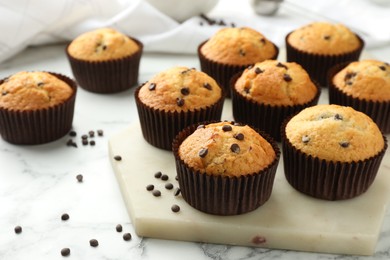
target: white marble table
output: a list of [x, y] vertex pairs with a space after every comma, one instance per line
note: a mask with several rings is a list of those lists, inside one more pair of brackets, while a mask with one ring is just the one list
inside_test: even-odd
[[[134, 231], [108, 158], [107, 139], [138, 120], [133, 95], [134, 89], [113, 95], [100, 95], [87, 92], [79, 88], [76, 101], [76, 110], [73, 125], [78, 137], [74, 138], [79, 148], [65, 146], [69, 136], [48, 144], [35, 146], [15, 146], [0, 139], [0, 259], [42, 259], [62, 259], [61, 249], [67, 247], [71, 249], [70, 259], [209, 259], [344, 259], [368, 259], [360, 256], [346, 256], [221, 245], [162, 240], [138, 237]], [[63, 50], [65, 45], [52, 45], [40, 47], [32, 47], [0, 65], [0, 79], [21, 70], [44, 70], [62, 73], [71, 76], [71, 72]], [[141, 63], [139, 82], [144, 82], [157, 72], [175, 65], [182, 65], [199, 68], [199, 64], [196, 56], [184, 55], [144, 54]], [[390, 210], [387, 210], [375, 254], [370, 259], [390, 259]], [[95, 136], [96, 146], [82, 146], [80, 136], [98, 128], [104, 131], [104, 137]], [[380, 50], [369, 50], [373, 56], [389, 62], [389, 48]], [[89, 245], [89, 240], [94, 238], [99, 241], [99, 246], [94, 248]], [[382, 166], [390, 175], [390, 161], [384, 161]], [[132, 233], [131, 241], [124, 241], [122, 235], [126, 232]], [[15, 234], [14, 229], [19, 224], [23, 229], [22, 234]], [[61, 221], [62, 213], [68, 213], [71, 218], [66, 221]], [[123, 233], [118, 233], [115, 229], [117, 224], [123, 225]], [[76, 179], [77, 174], [82, 174], [85, 179], [80, 184]]]

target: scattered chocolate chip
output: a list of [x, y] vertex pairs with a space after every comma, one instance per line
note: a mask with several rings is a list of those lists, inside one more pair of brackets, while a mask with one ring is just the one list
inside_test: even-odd
[[190, 93], [190, 91], [188, 87], [185, 87], [181, 89], [181, 94], [184, 95], [189, 95]]
[[88, 143], [92, 146], [95, 146], [96, 142], [93, 140], [92, 140]]
[[382, 65], [383, 66], [379, 66], [379, 67], [382, 71], [386, 71], [386, 67]]
[[66, 213], [65, 213], [61, 215], [61, 220], [66, 221], [69, 219], [69, 215]]
[[79, 174], [76, 176], [76, 178], [78, 182], [82, 182], [83, 180], [83, 175]]
[[95, 132], [91, 130], [91, 131], [88, 132], [89, 136], [90, 137], [94, 137], [95, 136]]
[[175, 178], [176, 181], [180, 180], [179, 179], [178, 175], [176, 175]]
[[172, 190], [174, 186], [173, 185], [172, 183], [166, 183], [165, 186], [166, 189], [171, 190]]
[[222, 129], [224, 132], [231, 131], [232, 131], [232, 126], [230, 125], [224, 125], [223, 124]]
[[335, 114], [334, 116], [334, 120], [343, 120], [343, 117], [339, 114]]
[[157, 197], [161, 196], [161, 192], [158, 190], [153, 190], [152, 195], [153, 193], [153, 196]]
[[97, 240], [96, 239], [92, 239], [89, 241], [90, 245], [90, 246], [95, 247], [97, 247], [99, 244]]
[[239, 153], [240, 152], [240, 148], [239, 145], [234, 143], [234, 144], [231, 145], [230, 150], [235, 153]]
[[68, 248], [63, 248], [61, 251], [61, 255], [64, 256], [69, 256], [70, 254], [70, 249]]
[[181, 192], [181, 189], [180, 188], [176, 188], [174, 191], [174, 196], [178, 196]]
[[246, 54], [244, 50], [240, 49], [239, 50], [239, 55], [241, 56], [245, 56]]
[[310, 137], [306, 135], [302, 136], [302, 141], [305, 145], [306, 144], [310, 141]]
[[116, 226], [116, 231], [118, 232], [122, 232], [123, 228], [122, 229], [122, 225], [118, 224]]
[[127, 241], [131, 240], [132, 237], [130, 233], [127, 233], [123, 234], [123, 238], [126, 242]]
[[173, 212], [175, 212], [176, 213], [180, 211], [180, 207], [177, 205], [175, 204], [171, 206], [172, 213]]
[[260, 41], [262, 44], [265, 44], [266, 42], [265, 38], [261, 38]]
[[150, 83], [149, 88], [150, 91], [152, 91], [156, 89], [156, 84], [154, 83]]
[[69, 134], [69, 136], [73, 137], [77, 136], [77, 133], [74, 131], [70, 131]]
[[325, 40], [330, 40], [331, 38], [331, 36], [330, 35], [326, 35], [322, 38]]
[[159, 171], [155, 173], [154, 176], [156, 178], [161, 178], [162, 174], [162, 173], [163, 172]]
[[117, 161], [121, 161], [122, 159], [122, 157], [118, 155], [114, 156], [114, 159]]
[[203, 87], [209, 90], [212, 90], [212, 86], [208, 83], [207, 82], [203, 84]]
[[197, 129], [205, 128], [205, 125], [201, 124], [202, 125], [197, 126]]
[[235, 28], [236, 27], [235, 23], [232, 22], [231, 25], [232, 28]]
[[233, 136], [233, 137], [238, 140], [244, 140], [244, 135], [242, 133], [238, 133]]
[[98, 137], [99, 136], [103, 136], [104, 133], [103, 130], [97, 130]]
[[251, 93], [250, 92], [251, 87], [249, 86], [245, 86], [244, 88], [244, 92], [247, 94]]
[[76, 143], [71, 139], [69, 139], [66, 144], [68, 146], [72, 146], [76, 148], [77, 148], [77, 143]]
[[221, 19], [218, 23], [218, 25], [224, 26], [227, 24], [222, 20]]
[[347, 148], [349, 146], [349, 142], [345, 141], [343, 141], [339, 143], [340, 146], [344, 148]]
[[344, 78], [344, 82], [345, 80], [346, 84], [351, 85], [352, 83], [353, 82], [349, 82], [356, 76], [356, 73], [354, 72], [350, 72], [346, 73], [346, 74]]
[[285, 74], [284, 73], [283, 78], [286, 82], [290, 82], [292, 79], [290, 75], [289, 74]]
[[179, 97], [179, 98], [176, 99], [176, 102], [179, 107], [182, 107], [184, 105], [185, 101], [185, 100]]
[[22, 231], [22, 227], [18, 225], [18, 226], [15, 227], [14, 230], [16, 234], [20, 234]]
[[203, 22], [202, 21], [198, 23], [200, 24], [198, 25], [203, 26]]
[[278, 62], [276, 66], [278, 67], [285, 68], [287, 71], [288, 67], [286, 65], [280, 62]]
[[84, 140], [88, 139], [88, 135], [85, 134], [81, 136], [82, 140]]
[[202, 148], [199, 152], [199, 154], [198, 152], [199, 157], [203, 158], [206, 157], [207, 153], [208, 155], [208, 149], [206, 148]]
[[255, 73], [258, 74], [265, 72], [258, 67], [255, 68]]
[[44, 83], [42, 82], [40, 82], [36, 84], [38, 85], [36, 86], [40, 87], [44, 85]]
[[106, 50], [108, 47], [105, 45], [103, 45], [102, 48], [102, 50]]
[[161, 180], [166, 181], [169, 179], [169, 176], [165, 174], [164, 173], [161, 177]]
[[89, 143], [87, 139], [83, 139], [82, 142], [83, 145], [88, 145], [88, 143]]
[[150, 184], [146, 186], [146, 190], [149, 191], [155, 190], [154, 189], [154, 185], [152, 184]]

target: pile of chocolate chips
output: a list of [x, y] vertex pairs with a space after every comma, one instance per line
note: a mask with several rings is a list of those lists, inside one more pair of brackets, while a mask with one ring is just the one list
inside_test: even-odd
[[[85, 146], [89, 144], [90, 146], [94, 146], [96, 143], [96, 141], [94, 139], [95, 135], [95, 131], [91, 130], [86, 134], [82, 134], [81, 137], [81, 142], [83, 146]], [[76, 148], [78, 147], [77, 142], [76, 143], [73, 139], [69, 139], [66, 144], [68, 146], [74, 147]], [[69, 136], [71, 137], [75, 137], [77, 136], [77, 132], [73, 130], [69, 132]], [[96, 131], [97, 135], [97, 136], [102, 137], [104, 133], [103, 130], [100, 129]]]

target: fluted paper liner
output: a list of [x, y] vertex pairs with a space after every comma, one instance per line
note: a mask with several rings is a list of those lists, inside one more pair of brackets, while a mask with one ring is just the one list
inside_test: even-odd
[[[200, 63], [201, 71], [202, 71], [209, 75], [216, 80], [221, 87], [223, 87], [226, 93], [226, 97], [231, 97], [230, 83], [230, 79], [237, 73], [244, 70], [244, 69], [253, 64], [253, 63], [248, 64], [244, 65], [240, 65], [226, 64], [211, 60], [204, 56], [201, 51], [202, 46], [208, 41], [205, 41], [198, 46], [198, 55]], [[274, 56], [269, 59], [276, 59], [279, 53], [279, 48], [274, 44], [273, 44], [275, 48], [276, 52]]]
[[128, 89], [138, 84], [139, 66], [143, 48], [143, 44], [136, 39], [129, 37], [131, 39], [136, 42], [139, 48], [136, 52], [128, 56], [122, 58], [103, 61], [86, 61], [72, 57], [68, 52], [68, 48], [70, 44], [66, 47], [66, 53], [74, 76], [79, 86], [86, 90], [91, 92], [104, 94], [120, 92]]
[[287, 56], [287, 62], [295, 62], [301, 65], [315, 81], [319, 83], [322, 87], [326, 87], [327, 83], [327, 74], [329, 69], [335, 65], [349, 61], [355, 61], [359, 60], [360, 55], [364, 46], [364, 41], [359, 35], [355, 34], [360, 42], [360, 46], [356, 50], [342, 54], [332, 55], [320, 54], [316, 54], [303, 51], [296, 48], [290, 45], [288, 41], [288, 38], [291, 32], [285, 37], [286, 52]]
[[[256, 129], [255, 130], [265, 138], [272, 146], [275, 152], [276, 156], [274, 160], [269, 166], [262, 170], [251, 174], [239, 177], [215, 176], [200, 172], [186, 165], [178, 154], [178, 150], [181, 144], [187, 136], [194, 132], [199, 123], [186, 128], [178, 134], [173, 143], [173, 150], [181, 193], [185, 201], [193, 207], [203, 212], [216, 215], [237, 215], [246, 213], [256, 209], [265, 203], [271, 196], [275, 176], [280, 156], [280, 152], [278, 147], [274, 140], [266, 134]], [[201, 124], [207, 124], [206, 121]]]
[[383, 133], [386, 134], [390, 133], [390, 100], [386, 101], [378, 101], [362, 99], [353, 96], [344, 92], [333, 84], [333, 77], [350, 63], [344, 63], [335, 66], [330, 69], [328, 75], [329, 97], [329, 103], [352, 107], [356, 110], [360, 111], [368, 115], [378, 126]]
[[224, 91], [222, 90], [220, 99], [214, 104], [204, 108], [191, 110], [187, 111], [173, 112], [156, 109], [143, 104], [139, 98], [139, 92], [142, 86], [139, 86], [135, 92], [135, 97], [142, 133], [145, 140], [152, 145], [161, 149], [170, 150], [172, 149], [172, 142], [176, 135], [183, 129], [188, 126], [199, 122], [213, 120], [220, 120], [224, 102]]
[[[72, 79], [60, 74], [48, 72], [66, 83], [72, 88], [73, 92], [71, 96], [64, 102], [48, 108], [25, 111], [21, 110], [16, 110], [0, 107], [0, 134], [4, 140], [10, 143], [17, 144], [30, 145], [41, 144], [53, 141], [60, 138], [68, 133], [72, 126], [76, 94], [77, 90], [76, 84]], [[4, 80], [0, 80], [0, 84], [2, 84]]]
[[241, 72], [234, 75], [231, 80], [232, 106], [234, 120], [246, 124], [256, 127], [272, 136], [276, 141], [281, 142], [281, 134], [280, 130], [283, 122], [286, 118], [306, 108], [317, 104], [321, 93], [321, 87], [313, 81], [316, 86], [317, 92], [313, 99], [303, 104], [291, 105], [272, 105], [260, 103], [247, 98], [237, 91], [234, 86], [239, 77], [241, 76], [242, 72]]
[[319, 199], [328, 200], [332, 201], [350, 199], [358, 196], [366, 192], [373, 182], [376, 176], [387, 147], [387, 141], [385, 136], [383, 136], [385, 143], [384, 147], [378, 154], [367, 159], [354, 162], [345, 162], [329, 161], [308, 155], [295, 148], [287, 138], [285, 131], [285, 127], [289, 119], [287, 119], [283, 125], [282, 132], [282, 141], [283, 157], [285, 177], [291, 186], [300, 192]]

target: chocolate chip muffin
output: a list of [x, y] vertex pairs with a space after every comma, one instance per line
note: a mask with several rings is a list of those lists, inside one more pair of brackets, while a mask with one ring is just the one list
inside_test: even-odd
[[382, 132], [386, 133], [390, 133], [390, 65], [385, 62], [377, 60], [363, 60], [340, 65], [335, 67], [330, 71], [329, 78], [329, 102], [341, 105], [351, 106], [357, 110], [365, 113], [371, 117], [378, 125]]
[[54, 73], [36, 71], [32, 72], [22, 71], [0, 81], [0, 132], [4, 140], [17, 144], [39, 144], [49, 142], [58, 139], [67, 133], [70, 129], [72, 124], [76, 91], [76, 85], [73, 80], [65, 76]]
[[207, 213], [221, 215], [233, 215], [242, 214], [254, 210], [266, 202], [270, 197], [280, 153], [276, 143], [267, 135], [246, 125], [235, 124], [234, 122], [216, 122], [191, 126], [180, 132], [174, 140], [173, 149], [175, 156], [179, 183], [183, 197], [190, 205], [199, 210]]
[[168, 69], [159, 73], [137, 89], [135, 93], [135, 97], [142, 130], [145, 139], [151, 144], [159, 148], [171, 150], [173, 138], [185, 127], [198, 122], [210, 120], [220, 120], [223, 106], [224, 96], [223, 90], [219, 86], [213, 78], [202, 72], [195, 69], [181, 66], [177, 66]]
[[281, 62], [273, 60], [266, 60], [249, 67], [242, 72], [242, 74], [237, 74], [231, 81], [232, 94], [233, 114], [235, 120], [247, 124], [251, 125], [270, 134], [275, 140], [280, 141], [280, 127], [285, 118], [303, 109], [303, 108], [317, 104], [320, 93], [320, 88], [312, 81], [307, 73], [299, 64], [292, 62]]
[[319, 82], [322, 86], [326, 86], [327, 80], [327, 72], [334, 65], [345, 62], [358, 60], [364, 45], [363, 40], [356, 34], [342, 24], [334, 24], [326, 22], [315, 22], [299, 28], [289, 33], [285, 38], [287, 55], [287, 61], [297, 62], [305, 68], [313, 79]]
[[66, 51], [74, 76], [81, 87], [89, 91], [99, 93], [112, 93], [125, 90], [137, 83], [138, 79], [139, 64], [143, 47], [142, 43], [135, 39], [125, 35], [118, 31], [110, 28], [101, 28], [82, 34], [76, 38], [67, 46]]
[[285, 123], [283, 130], [283, 151], [285, 175], [289, 183], [297, 190], [314, 197], [329, 200], [336, 200], [353, 198], [365, 192], [374, 181], [383, 156], [387, 147], [387, 141], [370, 117], [352, 108], [335, 105], [317, 105], [303, 110]]
[[246, 27], [240, 28], [224, 28], [215, 33], [211, 38], [199, 45], [198, 50], [198, 54], [200, 61], [201, 69], [214, 78], [223, 87], [224, 87], [228, 97], [230, 97], [230, 87], [229, 82], [231, 77], [236, 73], [255, 63], [269, 59], [276, 59], [278, 55], [278, 48], [261, 33], [253, 29]]

